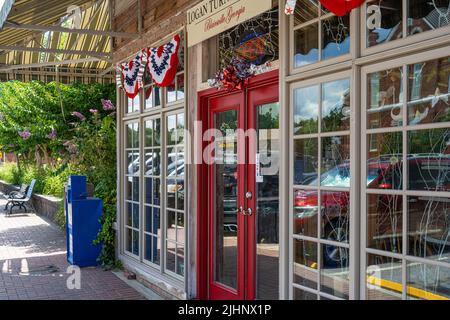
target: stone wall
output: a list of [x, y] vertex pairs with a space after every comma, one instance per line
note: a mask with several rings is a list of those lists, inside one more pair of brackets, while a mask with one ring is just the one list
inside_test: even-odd
[[[62, 199], [56, 197], [34, 194], [33, 193], [32, 202], [37, 214], [46, 217], [51, 220], [55, 222], [55, 215], [59, 208], [62, 204]], [[19, 190], [19, 187], [11, 185], [3, 181], [0, 181], [0, 191], [4, 194], [8, 194], [9, 192]]]

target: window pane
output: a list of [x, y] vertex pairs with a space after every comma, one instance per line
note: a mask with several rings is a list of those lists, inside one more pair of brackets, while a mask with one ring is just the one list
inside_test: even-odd
[[177, 144], [182, 144], [184, 140], [184, 134], [185, 122], [185, 118], [183, 113], [181, 113], [177, 115]]
[[316, 294], [313, 294], [300, 289], [294, 288], [294, 300], [302, 300], [306, 301], [311, 300], [318, 300]]
[[139, 229], [140, 219], [139, 205], [137, 204], [133, 204], [133, 215], [132, 219], [133, 219], [132, 225], [133, 223], [133, 228], [138, 229]]
[[155, 207], [153, 209], [153, 223], [152, 221], [153, 228], [152, 233], [160, 237], [161, 235], [161, 226], [160, 219], [161, 221], [160, 209]]
[[317, 186], [318, 174], [318, 139], [300, 139], [294, 141], [294, 183], [297, 185], [312, 185]]
[[328, 245], [322, 245], [322, 253], [321, 282], [321, 291], [334, 296], [345, 299], [349, 299], [349, 250], [343, 247]]
[[126, 216], [125, 223], [127, 226], [132, 227], [133, 208], [133, 204], [128, 202], [126, 204]]
[[153, 88], [152, 86], [149, 87], [144, 89], [145, 91], [145, 109], [150, 109], [154, 107], [155, 107], [153, 99], [154, 99]]
[[133, 99], [127, 98], [127, 113], [129, 113], [136, 112], [140, 110], [140, 105], [139, 107], [140, 101], [140, 96], [139, 94]]
[[153, 186], [154, 188], [153, 179], [149, 178], [146, 178], [145, 181], [145, 203], [148, 204], [152, 204]]
[[349, 230], [350, 210], [350, 193], [338, 191], [328, 192], [322, 191], [321, 201], [322, 215], [321, 213], [322, 225], [322, 238], [331, 241], [348, 243], [350, 238]]
[[317, 289], [317, 244], [312, 242], [301, 240], [294, 240], [294, 277], [293, 281], [297, 284], [315, 289]]
[[322, 91], [322, 132], [345, 131], [350, 129], [350, 83], [349, 79], [346, 79], [323, 84]]
[[176, 269], [176, 244], [173, 242], [167, 241], [166, 260], [166, 269], [170, 271], [175, 273]]
[[145, 231], [151, 233], [153, 229], [152, 226], [153, 219], [152, 214], [152, 207], [145, 206]]
[[132, 252], [132, 230], [127, 228], [125, 230], [126, 235], [125, 244], [126, 248], [124, 249], [129, 252]]
[[403, 122], [402, 111], [403, 98], [402, 75], [402, 69], [400, 68], [393, 69], [374, 73], [368, 75], [368, 98], [367, 103], [368, 107], [367, 114], [367, 128], [370, 129], [401, 126]]
[[392, 133], [374, 134], [368, 135], [367, 176], [367, 187], [373, 189], [392, 189], [401, 190], [402, 188], [403, 177], [402, 172], [403, 147], [402, 132], [398, 133]]
[[177, 100], [181, 100], [184, 99], [185, 95], [184, 80], [184, 74], [182, 74], [177, 76]]
[[321, 174], [321, 186], [338, 187], [350, 187], [350, 136], [336, 136], [332, 137], [322, 138], [322, 151]]
[[300, 235], [312, 237], [317, 237], [318, 217], [318, 192], [314, 191], [296, 190], [294, 193], [294, 233]]
[[367, 257], [367, 265], [366, 274], [367, 278], [366, 289], [366, 298], [369, 300], [402, 300], [402, 261], [398, 259], [368, 254]]
[[294, 67], [297, 68], [319, 61], [319, 36], [318, 23], [315, 23], [294, 31]]
[[154, 130], [153, 143], [154, 147], [158, 147], [161, 146], [161, 119], [155, 119], [154, 122]]
[[450, 129], [435, 129], [433, 130], [412, 131], [408, 133], [408, 178], [409, 182], [408, 189], [413, 190], [442, 191], [450, 191]]
[[161, 180], [159, 179], [153, 179], [154, 186], [153, 189], [153, 204], [158, 206], [161, 205]]
[[175, 82], [175, 80], [174, 79], [174, 83], [167, 87], [166, 89], [167, 95], [166, 100], [167, 98], [167, 103], [171, 103], [176, 102], [177, 96]]
[[407, 284], [409, 288], [408, 293], [408, 299], [415, 300], [446, 300], [450, 299], [450, 269], [442, 267], [416, 263], [409, 263], [407, 267]]
[[149, 120], [145, 122], [145, 147], [152, 147], [153, 145], [154, 126], [154, 122], [153, 120]]
[[172, 211], [168, 211], [167, 214], [167, 230], [166, 234], [167, 240], [174, 241], [175, 243], [176, 239], [176, 213]]
[[450, 25], [450, 0], [408, 0], [408, 35], [412, 35], [424, 32], [429, 30], [433, 30]]
[[176, 273], [181, 276], [184, 276], [185, 269], [184, 258], [184, 246], [179, 244], [177, 244], [177, 250], [176, 248], [177, 256], [177, 264]]
[[172, 115], [167, 117], [167, 144], [170, 145], [175, 145], [176, 143], [176, 131], [177, 121], [177, 117], [176, 115]]
[[294, 135], [305, 134], [317, 133], [318, 131], [319, 103], [320, 95], [319, 96], [320, 86], [315, 86], [297, 89], [294, 92]]
[[310, 21], [316, 18], [318, 18], [318, 14], [319, 10], [318, 9], [318, 0], [299, 0], [301, 1], [297, 1], [297, 3], [294, 14], [294, 25], [299, 25]]
[[402, 200], [402, 196], [392, 195], [367, 195], [367, 246], [370, 248], [397, 253], [402, 253], [402, 225], [403, 227], [402, 219], [403, 215], [402, 211], [403, 205]]
[[373, 0], [371, 1], [367, 1], [367, 13], [366, 17], [367, 35], [367, 47], [371, 47], [383, 43], [402, 38], [403, 34], [402, 11], [402, 0]]
[[334, 16], [332, 17], [321, 21], [322, 29], [322, 60], [324, 60], [340, 56], [346, 54], [350, 53], [350, 22], [349, 15], [345, 15], [347, 16], [341, 17]]
[[178, 189], [177, 181], [174, 179], [171, 179], [167, 180], [167, 202], [166, 204], [168, 208], [175, 209], [176, 207], [176, 197], [177, 187]]
[[133, 230], [132, 233], [133, 240], [132, 245], [132, 253], [137, 256], [139, 256], [139, 243], [140, 245], [139, 236], [139, 232]]
[[139, 187], [139, 178], [135, 177], [133, 177], [133, 193], [132, 200], [136, 202], [139, 202], [139, 192], [140, 188]]
[[450, 203], [448, 198], [427, 197], [422, 196], [420, 197], [408, 197], [408, 220], [409, 254], [415, 256], [436, 260], [443, 262], [450, 262]]
[[145, 245], [144, 258], [145, 260], [153, 262], [152, 261], [152, 236], [146, 234], [145, 237], [144, 247]]
[[450, 92], [450, 58], [446, 58], [435, 60], [408, 66], [408, 72], [409, 76], [408, 83], [408, 123], [412, 125], [450, 121], [450, 106], [449, 102]]

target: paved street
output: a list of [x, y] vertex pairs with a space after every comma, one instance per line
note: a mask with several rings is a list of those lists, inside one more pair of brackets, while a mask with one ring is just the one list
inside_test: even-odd
[[57, 226], [33, 214], [5, 216], [3, 210], [5, 202], [0, 200], [0, 300], [26, 300], [30, 299], [49, 300], [127, 300], [145, 299], [142, 295], [129, 286], [110, 271], [105, 271], [100, 268], [87, 268], [81, 270], [81, 289], [68, 289], [67, 282], [70, 275], [67, 271], [65, 235]]

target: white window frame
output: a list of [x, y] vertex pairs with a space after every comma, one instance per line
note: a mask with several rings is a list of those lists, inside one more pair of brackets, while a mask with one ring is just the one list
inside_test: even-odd
[[[412, 131], [420, 130], [446, 128], [450, 128], [450, 122], [443, 122], [415, 125], [410, 125], [407, 123], [408, 115], [408, 97], [405, 92], [408, 85], [407, 67], [410, 65], [450, 56], [450, 46], [440, 48], [384, 62], [366, 66], [361, 69], [361, 90], [362, 94], [361, 105], [361, 166], [360, 170], [361, 174], [361, 224], [360, 231], [361, 235], [360, 260], [360, 299], [366, 300], [366, 274], [367, 254], [394, 258], [402, 261], [402, 299], [407, 300], [407, 263], [411, 262], [424, 263], [431, 266], [438, 266], [450, 268], [450, 263], [436, 261], [419, 257], [410, 256], [407, 251], [408, 239], [408, 217], [407, 213], [408, 203], [408, 196], [426, 196], [444, 198], [450, 198], [450, 192], [421, 191], [407, 190], [408, 178], [407, 169], [403, 168], [403, 190], [388, 190], [368, 189], [366, 184], [367, 174], [365, 167], [365, 163], [367, 163], [367, 134], [395, 132], [403, 133], [403, 163], [407, 163], [408, 146], [407, 133]], [[367, 119], [365, 110], [367, 110], [367, 89], [368, 83], [367, 79], [369, 74], [376, 72], [400, 67], [403, 67], [403, 87], [405, 91], [402, 110], [403, 120], [403, 126], [398, 127], [371, 129], [367, 129]], [[367, 195], [372, 194], [398, 195], [403, 197], [402, 201], [402, 242], [403, 244], [402, 253], [398, 254], [380, 250], [367, 248]]]

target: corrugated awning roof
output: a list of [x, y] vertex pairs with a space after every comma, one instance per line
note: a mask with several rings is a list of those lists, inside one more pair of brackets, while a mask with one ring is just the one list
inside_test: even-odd
[[[110, 13], [108, 0], [16, 0], [4, 26], [0, 33], [0, 70], [4, 71], [22, 68], [49, 66], [66, 61], [74, 61], [64, 67], [107, 70], [111, 65], [110, 61], [111, 47], [110, 37], [105, 32], [101, 33], [90, 32], [91, 30], [102, 31], [110, 31]], [[85, 31], [78, 33], [65, 32], [60, 27]]]

